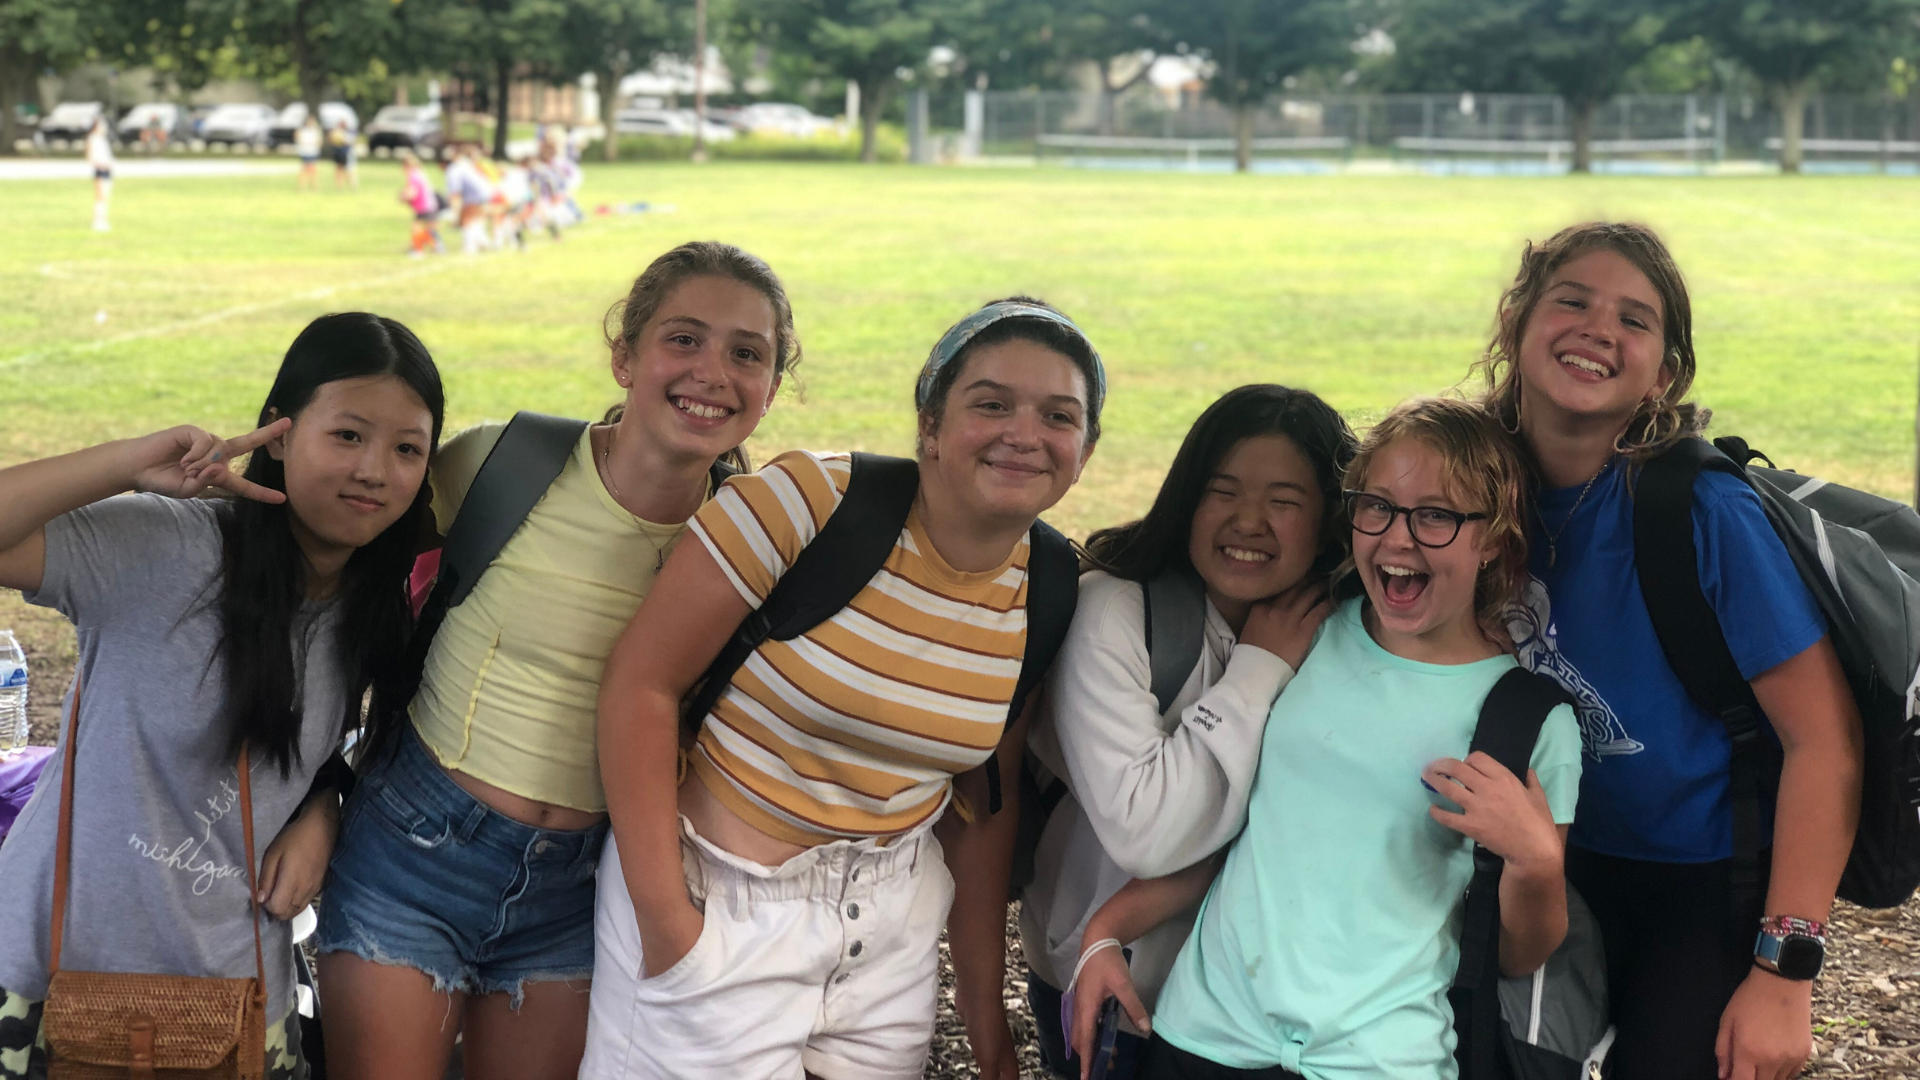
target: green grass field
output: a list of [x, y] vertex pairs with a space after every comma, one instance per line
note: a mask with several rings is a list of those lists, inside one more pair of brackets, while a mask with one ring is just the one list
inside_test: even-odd
[[400, 318], [418, 330], [444, 368], [454, 426], [528, 407], [585, 416], [612, 401], [599, 320], [647, 259], [684, 238], [729, 239], [767, 258], [791, 286], [805, 352], [801, 395], [787, 398], [759, 429], [757, 457], [796, 445], [903, 450], [910, 432], [909, 389], [922, 356], [948, 322], [987, 298], [1018, 291], [1049, 297], [1084, 323], [1107, 358], [1113, 383], [1106, 439], [1080, 487], [1054, 517], [1076, 534], [1141, 510], [1190, 420], [1219, 392], [1245, 381], [1278, 381], [1315, 388], [1361, 424], [1402, 397], [1455, 385], [1480, 347], [1521, 243], [1575, 219], [1602, 216], [1650, 221], [1670, 239], [1693, 287], [1702, 370], [1697, 396], [1717, 411], [1717, 428], [1746, 434], [1786, 464], [1897, 496], [1911, 490], [1920, 248], [1920, 185], [1890, 178], [1591, 179], [1318, 178], [724, 163], [590, 168], [586, 204], [644, 199], [676, 205], [675, 213], [593, 218], [558, 244], [536, 239], [531, 253], [409, 262], [400, 256], [407, 226], [392, 165], [367, 164], [358, 195], [296, 194], [291, 176], [120, 181], [109, 235], [87, 230], [91, 191], [84, 181], [6, 182], [8, 234], [0, 265], [0, 465], [182, 421], [233, 432], [250, 421], [285, 345], [313, 315], [362, 307]]

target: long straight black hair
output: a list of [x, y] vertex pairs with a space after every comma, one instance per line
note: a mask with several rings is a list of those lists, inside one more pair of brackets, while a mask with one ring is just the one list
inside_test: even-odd
[[[291, 531], [290, 506], [237, 498], [225, 504], [221, 515], [224, 573], [219, 599], [223, 628], [221, 651], [225, 664], [225, 720], [231, 753], [246, 741], [287, 775], [298, 756], [302, 717], [296, 686], [293, 635], [297, 616], [306, 597], [307, 561]], [[359, 727], [367, 691], [373, 690], [375, 716], [396, 681], [412, 621], [406, 591], [422, 515], [430, 504], [431, 491], [425, 482], [400, 518], [348, 559], [337, 596], [337, 651], [347, 730]], [[438, 369], [420, 340], [400, 322], [361, 311], [322, 316], [308, 325], [290, 346], [259, 415], [259, 425], [301, 413], [324, 384], [346, 379], [389, 374], [406, 383], [432, 415], [432, 449], [436, 451], [444, 417], [444, 396]], [[266, 452], [252, 453], [244, 477], [266, 488], [285, 492], [285, 467]]]
[[1094, 532], [1085, 544], [1088, 563], [1117, 577], [1144, 582], [1171, 568], [1191, 565], [1189, 550], [1192, 521], [1205, 490], [1228, 453], [1243, 439], [1276, 435], [1288, 437], [1309, 461], [1323, 499], [1321, 546], [1310, 573], [1329, 576], [1341, 563], [1346, 548], [1333, 524], [1342, 518], [1341, 479], [1358, 446], [1354, 435], [1338, 412], [1310, 391], [1271, 384], [1253, 384], [1232, 389], [1207, 408], [1189, 430], [1147, 515], [1135, 521]]

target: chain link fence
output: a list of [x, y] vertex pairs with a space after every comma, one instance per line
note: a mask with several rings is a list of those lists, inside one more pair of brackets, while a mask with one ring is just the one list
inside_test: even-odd
[[[1322, 171], [1369, 161], [1439, 172], [1551, 173], [1567, 170], [1572, 163], [1574, 119], [1565, 100], [1549, 95], [1432, 93], [1286, 96], [1269, 101], [1249, 118], [1253, 167], [1259, 171]], [[929, 163], [985, 158], [1024, 158], [1090, 167], [1214, 170], [1231, 168], [1237, 142], [1233, 111], [1201, 96], [1136, 90], [1111, 96], [1096, 92], [983, 92], [916, 94], [908, 112], [914, 160]], [[1600, 172], [1683, 172], [1772, 167], [1781, 157], [1781, 116], [1770, 102], [1750, 95], [1620, 95], [1596, 109], [1590, 121], [1593, 167]], [[1920, 171], [1920, 102], [1885, 97], [1830, 95], [1813, 98], [1805, 107], [1803, 152], [1807, 171]]]

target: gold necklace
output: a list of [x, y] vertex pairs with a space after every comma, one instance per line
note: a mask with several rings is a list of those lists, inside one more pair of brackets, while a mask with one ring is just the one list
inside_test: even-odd
[[[601, 474], [616, 502], [620, 502], [621, 496], [610, 467], [610, 453], [613, 436], [611, 428], [601, 452]], [[659, 574], [664, 564], [664, 549], [643, 526], [641, 532], [655, 552], [656, 557], [654, 571]]]
[[1557, 541], [1566, 531], [1578, 510], [1599, 477], [1611, 463], [1611, 459], [1585, 483], [1575, 502], [1558, 530], [1551, 529], [1536, 503], [1534, 509], [1546, 537], [1549, 550], [1549, 568], [1553, 567], [1557, 561]]

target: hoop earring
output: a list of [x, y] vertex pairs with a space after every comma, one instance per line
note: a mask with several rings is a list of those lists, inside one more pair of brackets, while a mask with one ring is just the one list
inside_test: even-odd
[[[1614, 441], [1613, 448], [1616, 453], [1629, 456], [1659, 447], [1672, 440], [1681, 430], [1683, 425], [1677, 406], [1664, 398], [1648, 401], [1646, 409], [1637, 409], [1627, 428]], [[1625, 442], [1627, 434], [1637, 423], [1641, 423], [1644, 415], [1644, 425], [1640, 437], [1632, 443]]]
[[1503, 413], [1497, 417], [1499, 424], [1508, 434], [1518, 436], [1521, 429], [1522, 394], [1516, 371], [1514, 376], [1512, 397], [1513, 407], [1513, 424], [1509, 427]]

